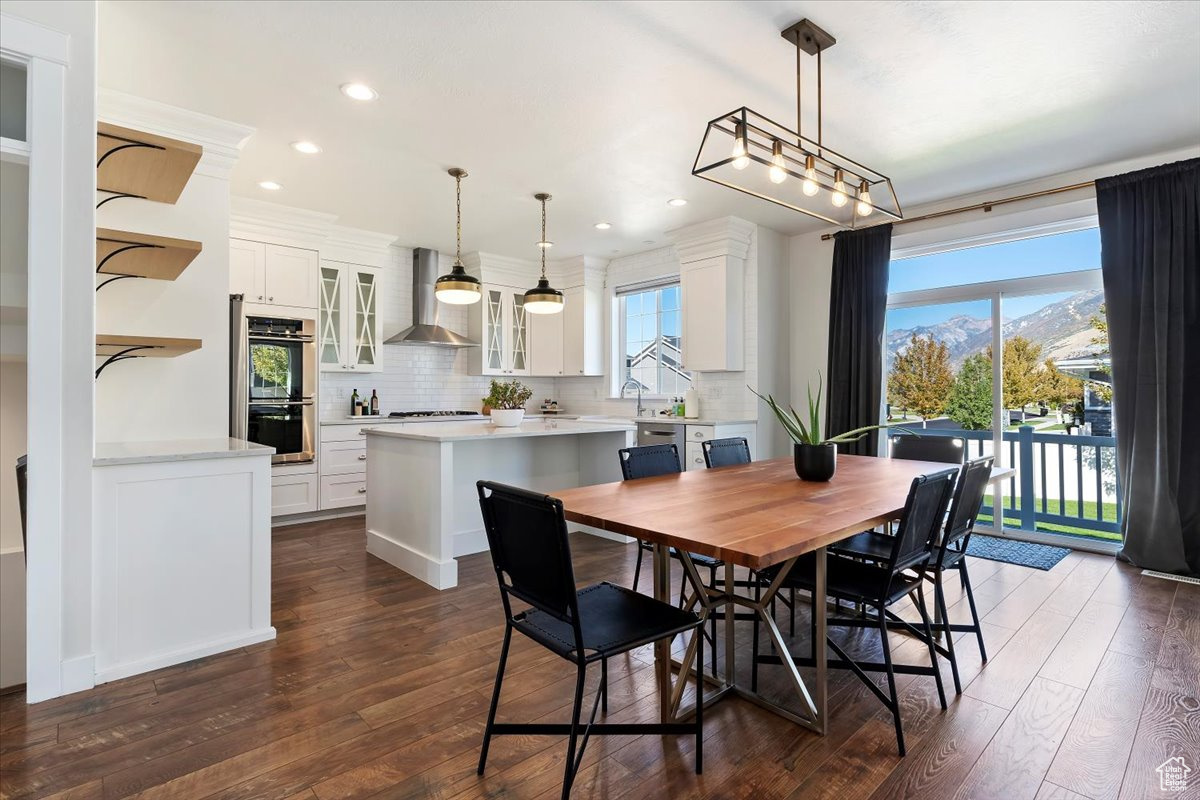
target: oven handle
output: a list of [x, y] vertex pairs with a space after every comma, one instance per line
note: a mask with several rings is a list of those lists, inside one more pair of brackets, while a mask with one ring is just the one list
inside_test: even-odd
[[250, 334], [248, 337], [250, 341], [282, 342], [287, 343], [311, 343], [315, 341], [315, 337], [311, 335], [300, 335], [294, 336]]
[[279, 400], [251, 400], [247, 403], [252, 406], [257, 405], [270, 405], [275, 406], [288, 405], [313, 406], [315, 401], [309, 400], [293, 401], [287, 400], [283, 401]]

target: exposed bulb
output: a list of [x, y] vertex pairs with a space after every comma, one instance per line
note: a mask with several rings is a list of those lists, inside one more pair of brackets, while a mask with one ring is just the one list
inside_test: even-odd
[[772, 163], [768, 172], [771, 182], [777, 184], [781, 184], [787, 179], [788, 175], [786, 168], [786, 164], [782, 150], [782, 143], [778, 140], [774, 140], [772, 147]]
[[810, 197], [815, 196], [818, 192], [820, 187], [817, 178], [817, 174], [815, 168], [815, 156], [809, 155], [806, 159], [804, 175], [804, 179], [802, 183], [802, 190], [805, 195]]
[[870, 215], [874, 210], [871, 204], [871, 199], [868, 182], [863, 181], [860, 185], [856, 207], [856, 211], [859, 216], [865, 217]]
[[831, 201], [834, 206], [840, 208], [845, 206], [848, 201], [845, 184], [843, 178], [843, 173], [840, 169], [835, 172], [835, 179]]
[[735, 128], [735, 139], [733, 149], [731, 153], [733, 168], [740, 170], [744, 169], [749, 165], [750, 161], [748, 154], [745, 126], [740, 123]]

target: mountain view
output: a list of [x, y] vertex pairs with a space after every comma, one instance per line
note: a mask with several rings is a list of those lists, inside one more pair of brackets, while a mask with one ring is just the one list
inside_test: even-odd
[[[1095, 351], [1090, 340], [1097, 334], [1088, 321], [1099, 313], [1103, 298], [1102, 290], [1089, 290], [1074, 294], [1060, 301], [1049, 304], [1031, 313], [1003, 322], [1004, 337], [1019, 335], [1043, 346], [1042, 356], [1060, 360], [1087, 355]], [[889, 330], [886, 336], [886, 351], [889, 362], [892, 355], [905, 352], [912, 335], [922, 337], [931, 336], [947, 345], [952, 367], [956, 371], [968, 355], [986, 350], [991, 341], [991, 319], [965, 315], [957, 315], [937, 324]]]

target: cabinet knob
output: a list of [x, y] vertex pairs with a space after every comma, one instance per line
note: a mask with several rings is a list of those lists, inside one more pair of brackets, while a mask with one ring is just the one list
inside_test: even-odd
[[273, 302], [274, 299], [273, 296], [271, 296], [267, 298], [269, 302]]
[[366, 434], [366, 429], [360, 429], [358, 433], [358, 435], [363, 436], [367, 435]]
[[694, 433], [694, 437], [700, 439], [704, 438], [703, 437], [703, 433], [698, 431]]
[[356, 458], [360, 461], [365, 461], [367, 458], [366, 454], [362, 454]]
[[350, 369], [356, 369], [356, 365], [350, 365]]
[[357, 489], [358, 494], [365, 494], [367, 490], [366, 490], [365, 486]]
[[257, 298], [259, 301], [263, 300], [263, 296], [261, 295], [260, 294]]

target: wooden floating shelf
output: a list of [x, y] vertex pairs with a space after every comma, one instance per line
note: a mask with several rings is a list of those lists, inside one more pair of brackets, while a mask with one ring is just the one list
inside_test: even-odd
[[138, 348], [137, 357], [171, 358], [200, 349], [202, 345], [202, 340], [185, 338], [139, 336], [104, 334], [96, 334], [96, 357], [111, 357], [131, 348]]
[[101, 122], [97, 127], [97, 190], [172, 204], [176, 202], [202, 156], [203, 148], [194, 144]]
[[96, 338], [96, 357], [106, 359], [94, 372], [97, 378], [106, 367], [117, 361], [136, 358], [173, 358], [200, 349], [203, 341], [198, 339], [98, 334]]
[[96, 230], [96, 256], [98, 273], [174, 281], [202, 250], [201, 242], [101, 228]]

